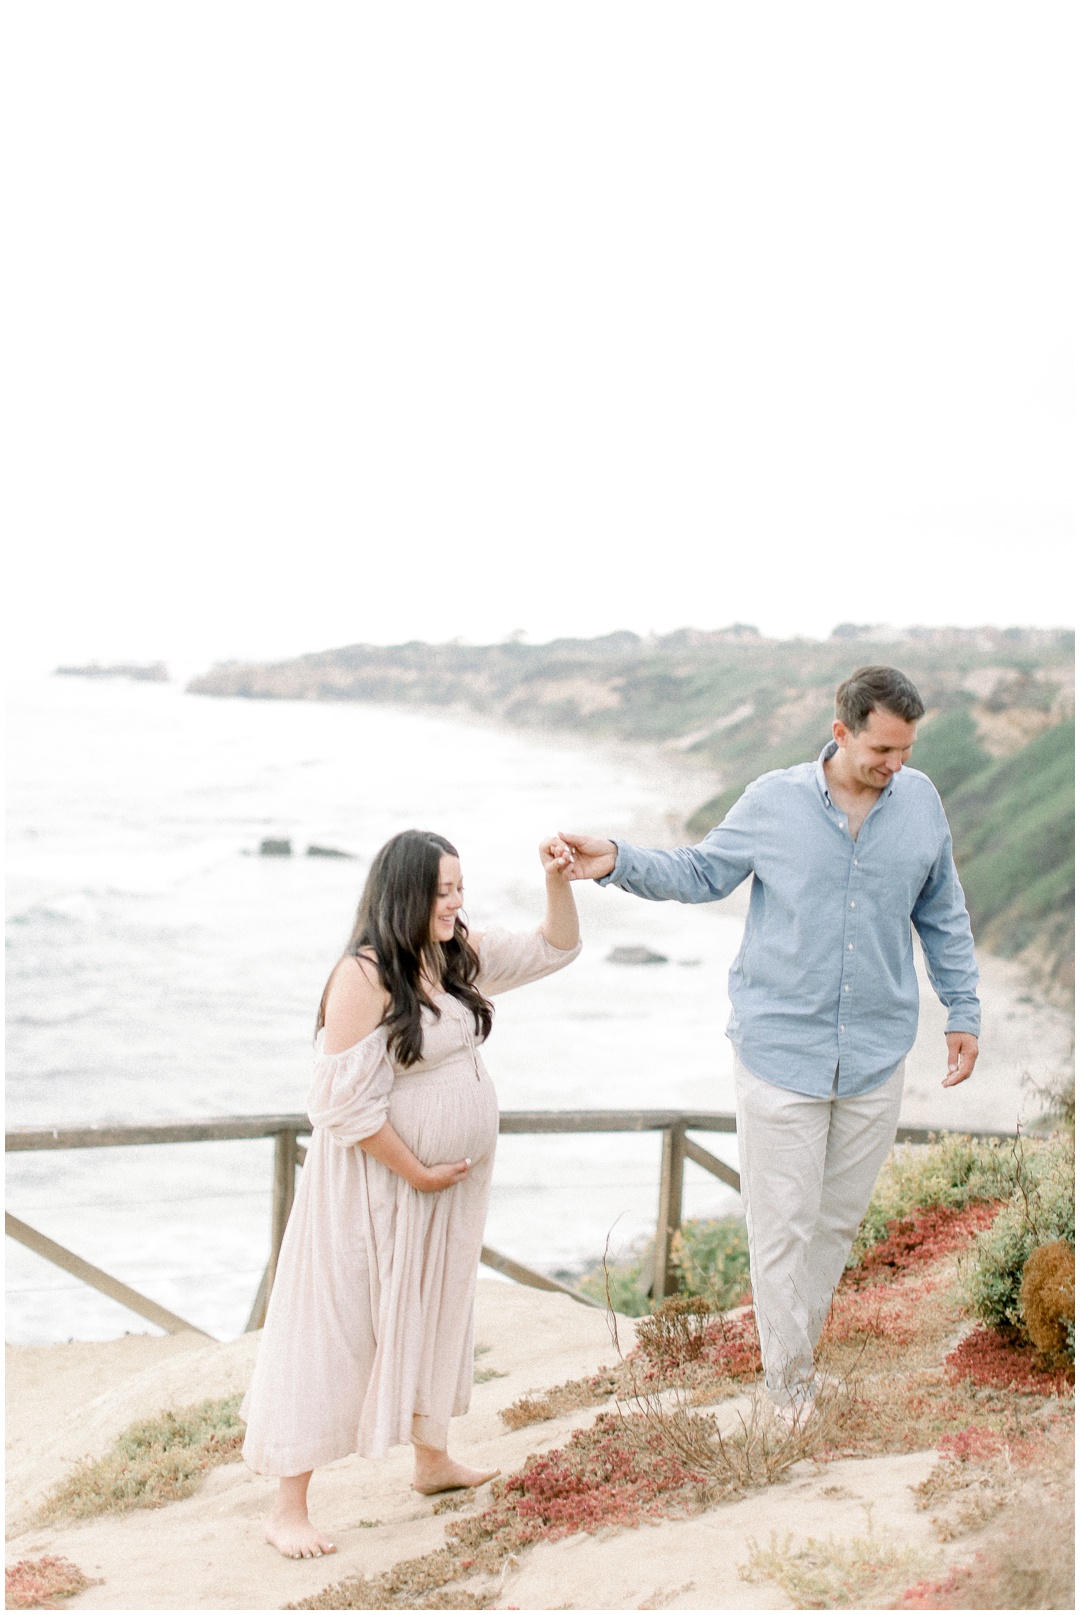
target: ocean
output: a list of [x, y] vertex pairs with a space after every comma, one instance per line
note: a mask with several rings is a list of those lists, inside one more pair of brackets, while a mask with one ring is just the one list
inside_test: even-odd
[[[439, 830], [460, 848], [472, 923], [529, 929], [543, 914], [539, 839], [557, 829], [583, 829], [669, 844], [715, 782], [652, 756], [395, 708], [188, 696], [179, 685], [26, 675], [12, 688], [9, 708], [8, 1125], [57, 1125], [303, 1111], [309, 1078], [313, 1021], [322, 986], [347, 937], [369, 858], [388, 836], [411, 825]], [[590, 885], [579, 887], [584, 953], [571, 969], [500, 999], [486, 1056], [503, 1108], [733, 1108], [725, 974], [739, 944], [741, 919], [724, 908], [650, 904]], [[268, 1251], [272, 1143], [259, 1141], [9, 1155], [8, 1206], [15, 1215], [222, 1340], [242, 1332]], [[487, 1234], [493, 1247], [544, 1271], [573, 1271], [648, 1234], [656, 1222], [660, 1139], [647, 1135], [506, 1136], [500, 1141]], [[8, 1340], [17, 1343], [102, 1339], [154, 1327], [8, 1240]], [[734, 1194], [692, 1164], [687, 1166], [686, 1215], [715, 1216], [737, 1209]], [[638, 943], [666, 955], [668, 963], [634, 967], [609, 962], [611, 949]], [[261, 840], [289, 838], [292, 857], [259, 857]], [[724, 1134], [709, 1146], [737, 1166], [736, 1141]], [[310, 844], [348, 851], [347, 860], [306, 856]]]

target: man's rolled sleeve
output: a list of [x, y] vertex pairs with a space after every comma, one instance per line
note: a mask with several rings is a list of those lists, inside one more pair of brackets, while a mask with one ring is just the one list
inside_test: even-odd
[[629, 855], [634, 850], [630, 844], [618, 838], [611, 838], [616, 848], [616, 861], [613, 870], [607, 875], [596, 879], [595, 884], [603, 888], [612, 884], [620, 887], [629, 867]]
[[616, 838], [617, 857], [613, 872], [597, 882], [601, 885], [614, 885], [646, 900], [692, 903], [715, 901], [730, 894], [753, 870], [750, 828], [746, 814], [738, 812], [744, 799], [740, 799], [722, 823], [707, 834], [698, 846], [666, 850], [642, 848]]
[[948, 1011], [946, 1031], [980, 1034], [981, 1010], [977, 994], [978, 976], [972, 932], [962, 889], [953, 859], [951, 836], [946, 828], [939, 853], [912, 911], [912, 919], [921, 941], [929, 977], [937, 995]]

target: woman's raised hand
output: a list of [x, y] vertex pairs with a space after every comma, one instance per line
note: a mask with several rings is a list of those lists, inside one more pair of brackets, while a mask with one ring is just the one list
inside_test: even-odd
[[540, 845], [540, 855], [545, 870], [546, 912], [540, 928], [542, 936], [551, 946], [561, 950], [576, 949], [581, 939], [575, 899], [570, 887], [573, 852], [560, 835], [547, 837]]
[[560, 869], [564, 878], [571, 881], [602, 878], [614, 870], [617, 854], [617, 846], [613, 841], [603, 838], [566, 832], [562, 832], [551, 840], [560, 850]]
[[565, 879], [571, 878], [567, 873], [573, 861], [573, 852], [560, 835], [547, 837], [540, 845], [539, 851], [546, 877], [560, 875]]
[[467, 1176], [471, 1167], [471, 1160], [467, 1159], [452, 1163], [442, 1163], [429, 1167], [422, 1167], [412, 1186], [422, 1192], [432, 1193], [441, 1191], [463, 1181]]

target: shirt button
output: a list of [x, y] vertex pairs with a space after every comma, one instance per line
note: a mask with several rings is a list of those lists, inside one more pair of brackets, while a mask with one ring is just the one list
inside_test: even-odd
[[846, 1030], [846, 1028], [842, 1023], [839, 1028], [840, 1033], [844, 1033]]
[[854, 910], [856, 907], [856, 900], [851, 900], [849, 907]]
[[853, 861], [856, 867], [857, 865], [858, 867], [859, 862], [858, 858], [856, 857]]
[[852, 952], [854, 948], [854, 944], [849, 942], [847, 945], [847, 950]]
[[845, 823], [844, 819], [840, 818], [836, 821], [840, 827], [843, 828]]
[[844, 984], [844, 992], [850, 992], [851, 988], [849, 984]]

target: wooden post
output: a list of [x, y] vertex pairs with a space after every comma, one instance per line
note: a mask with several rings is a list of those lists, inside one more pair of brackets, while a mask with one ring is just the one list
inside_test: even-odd
[[265, 1318], [269, 1294], [269, 1282], [270, 1268], [268, 1264], [263, 1271], [253, 1304], [245, 1328], [245, 1332], [253, 1332], [262, 1328]]
[[685, 1147], [685, 1127], [677, 1123], [663, 1132], [659, 1213], [657, 1227], [652, 1294], [654, 1305], [678, 1290], [677, 1276], [672, 1263], [672, 1241], [681, 1226]]
[[275, 1134], [270, 1254], [244, 1332], [252, 1332], [263, 1327], [282, 1242], [295, 1194], [295, 1180], [299, 1149], [296, 1130], [287, 1128]]
[[275, 1140], [271, 1246], [268, 1268], [267, 1299], [272, 1288], [283, 1237], [294, 1199], [297, 1150], [297, 1137], [294, 1130], [286, 1130], [277, 1134]]

